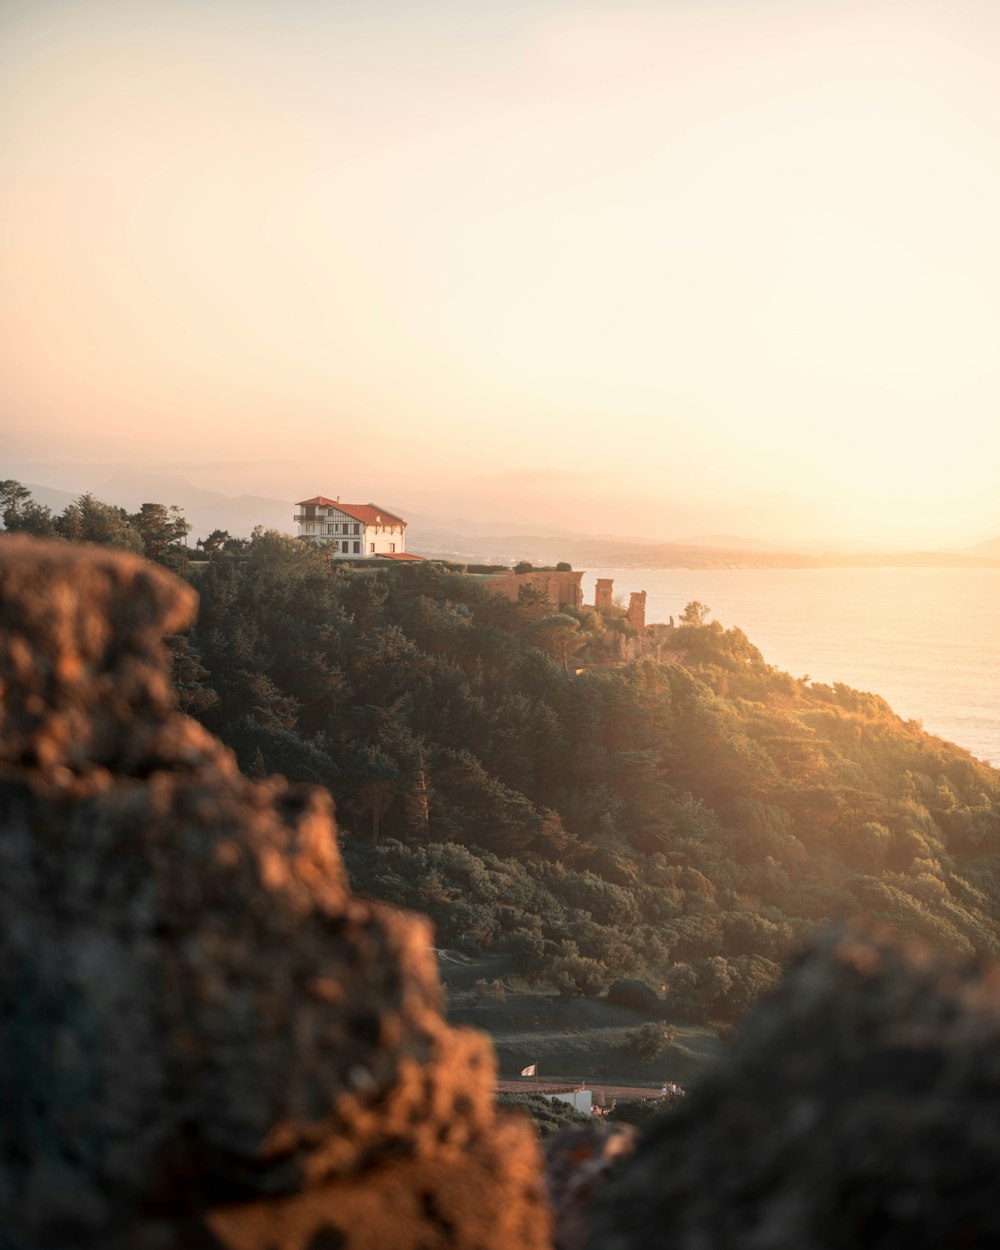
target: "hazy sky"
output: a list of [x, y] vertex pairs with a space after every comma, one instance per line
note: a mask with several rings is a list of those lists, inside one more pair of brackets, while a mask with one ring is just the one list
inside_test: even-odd
[[900, 544], [968, 543], [1000, 535], [1000, 3], [970, 0], [669, 0], [603, 3], [339, 0], [5, 0], [0, 8], [0, 473], [83, 490], [94, 463], [185, 464], [202, 485], [300, 499], [318, 492], [482, 519], [525, 513], [580, 529], [677, 537], [713, 531], [806, 539], [834, 535]]

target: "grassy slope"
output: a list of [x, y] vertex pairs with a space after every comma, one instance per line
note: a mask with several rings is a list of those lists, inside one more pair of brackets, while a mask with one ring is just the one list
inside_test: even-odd
[[723, 1047], [712, 1027], [673, 1022], [678, 1038], [653, 1059], [640, 1059], [627, 1047], [627, 1036], [649, 1018], [644, 1014], [609, 1004], [603, 999], [569, 998], [548, 990], [509, 990], [504, 1001], [480, 996], [472, 986], [477, 978], [503, 978], [506, 961], [498, 957], [466, 958], [444, 951], [440, 963], [442, 978], [448, 992], [448, 1019], [454, 1024], [478, 1029], [490, 1034], [497, 1053], [501, 1078], [515, 1078], [528, 1063], [537, 1063], [542, 1080], [588, 1081], [595, 1084], [657, 1086], [669, 1080], [690, 1086], [706, 1065], [718, 1056]]

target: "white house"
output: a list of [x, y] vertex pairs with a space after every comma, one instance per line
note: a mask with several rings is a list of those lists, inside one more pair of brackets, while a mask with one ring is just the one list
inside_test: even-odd
[[299, 524], [299, 536], [326, 546], [330, 555], [342, 558], [381, 558], [414, 560], [419, 558], [405, 554], [405, 521], [375, 504], [349, 504], [318, 496], [296, 504], [299, 510], [292, 519]]

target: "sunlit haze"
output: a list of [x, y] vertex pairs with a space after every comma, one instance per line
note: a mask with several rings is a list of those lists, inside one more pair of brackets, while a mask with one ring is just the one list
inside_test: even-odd
[[170, 466], [211, 489], [300, 499], [323, 492], [441, 516], [523, 520], [585, 531], [676, 538], [718, 532], [782, 542], [840, 540], [899, 545], [963, 545], [1000, 535], [1000, 7], [995, 1], [663, 0], [659, 3], [253, 2], [7, 0], [0, 15], [4, 133], [0, 157], [0, 474], [82, 491], [111, 465]]

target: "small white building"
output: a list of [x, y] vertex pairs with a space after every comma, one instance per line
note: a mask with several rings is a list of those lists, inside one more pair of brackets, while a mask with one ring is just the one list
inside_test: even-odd
[[418, 559], [405, 553], [405, 521], [376, 504], [350, 504], [318, 496], [296, 504], [299, 510], [292, 519], [299, 525], [299, 537], [325, 545], [331, 556], [354, 559], [363, 558]]
[[574, 1107], [578, 1111], [590, 1115], [593, 1109], [592, 1091], [588, 1089], [575, 1088], [549, 1094], [551, 1101], [563, 1101]]

